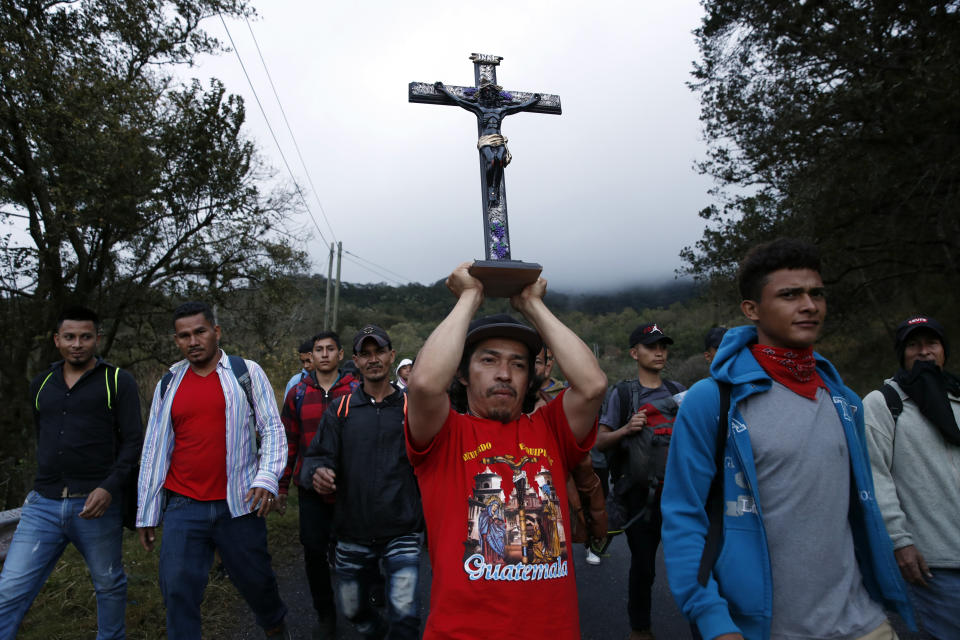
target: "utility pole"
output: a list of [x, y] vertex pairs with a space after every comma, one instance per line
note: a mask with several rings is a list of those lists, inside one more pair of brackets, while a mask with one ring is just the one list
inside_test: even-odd
[[332, 330], [337, 331], [338, 314], [339, 306], [339, 296], [341, 280], [342, 241], [337, 241], [337, 249], [336, 287], [334, 291]]
[[323, 330], [325, 331], [329, 330], [330, 322], [330, 298], [332, 278], [332, 271], [334, 251], [334, 246], [331, 241], [330, 248], [327, 277], [326, 280], [326, 288], [325, 303], [323, 321]]

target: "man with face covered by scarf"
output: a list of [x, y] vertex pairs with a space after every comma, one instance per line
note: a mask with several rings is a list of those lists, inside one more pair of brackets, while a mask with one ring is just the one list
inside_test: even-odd
[[950, 351], [946, 334], [938, 321], [926, 316], [913, 316], [897, 326], [895, 344], [900, 367], [893, 377], [885, 382], [888, 391], [875, 390], [863, 399], [866, 430], [877, 500], [894, 547], [897, 561], [904, 578], [908, 581], [915, 606], [925, 630], [939, 640], [960, 637], [960, 427], [960, 380], [943, 369]]

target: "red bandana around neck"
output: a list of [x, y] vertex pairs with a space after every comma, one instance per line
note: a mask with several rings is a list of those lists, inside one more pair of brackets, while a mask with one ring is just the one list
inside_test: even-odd
[[818, 387], [827, 388], [816, 369], [816, 364], [812, 347], [804, 349], [797, 349], [781, 348], [758, 344], [753, 344], [750, 348], [752, 353], [765, 372], [775, 380], [796, 393], [811, 400], [815, 400]]

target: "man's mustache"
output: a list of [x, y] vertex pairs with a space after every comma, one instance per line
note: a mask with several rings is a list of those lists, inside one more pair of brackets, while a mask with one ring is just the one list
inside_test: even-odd
[[490, 388], [486, 392], [486, 396], [489, 397], [497, 394], [504, 391], [508, 392], [513, 397], [517, 397], [517, 391], [512, 387], [508, 385], [504, 384], [500, 384]]

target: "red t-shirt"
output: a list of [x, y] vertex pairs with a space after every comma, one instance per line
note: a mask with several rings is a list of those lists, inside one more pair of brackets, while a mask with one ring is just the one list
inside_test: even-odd
[[[423, 639], [521, 638], [563, 640], [580, 638], [574, 567], [568, 537], [570, 526], [566, 486], [567, 473], [589, 451], [595, 439], [596, 427], [581, 445], [577, 443], [567, 423], [562, 401], [557, 401], [507, 424], [451, 411], [440, 432], [426, 448], [417, 451], [407, 434], [407, 452], [418, 479], [427, 527], [432, 570], [431, 605]], [[522, 510], [518, 506], [517, 493], [524, 495]]]
[[227, 495], [226, 447], [226, 404], [219, 376], [215, 371], [202, 378], [189, 368], [177, 389], [172, 405], [172, 421], [174, 433], [174, 445], [164, 487], [172, 491], [201, 501], [224, 500]]

